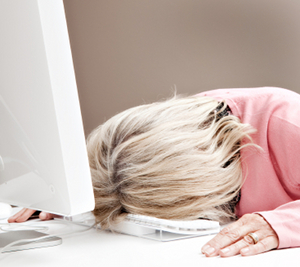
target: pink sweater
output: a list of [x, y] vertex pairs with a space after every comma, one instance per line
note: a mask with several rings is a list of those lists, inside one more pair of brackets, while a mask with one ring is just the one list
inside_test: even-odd
[[270, 87], [265, 87], [261, 88], [235, 89], [222, 89], [205, 92], [200, 94], [200, 96], [209, 96], [219, 100], [225, 100], [234, 115], [238, 117], [243, 123], [248, 123], [258, 131], [252, 135], [254, 142], [263, 148], [264, 152], [253, 151], [253, 149], [246, 149], [241, 152], [243, 176], [247, 179], [241, 189], [241, 199], [237, 206], [237, 215], [240, 216], [247, 213], [259, 212], [269, 223], [276, 232], [279, 238], [279, 244], [278, 248], [293, 247], [300, 247], [300, 241], [300, 124], [300, 95], [294, 92], [285, 89]]

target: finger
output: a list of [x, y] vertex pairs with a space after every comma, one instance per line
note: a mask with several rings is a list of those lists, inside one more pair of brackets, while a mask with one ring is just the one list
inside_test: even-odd
[[[219, 255], [221, 249], [229, 246], [236, 243], [238, 241], [243, 237], [244, 231], [242, 231], [242, 228], [238, 228], [230, 229], [224, 228], [222, 231], [206, 244], [202, 249], [202, 253], [203, 253], [207, 256], [215, 256]], [[249, 232], [249, 228], [248, 230], [245, 230], [245, 232]]]
[[40, 219], [43, 220], [50, 220], [54, 218], [54, 215], [50, 213], [45, 212], [41, 212], [39, 216]]
[[243, 256], [247, 256], [254, 255], [268, 251], [277, 247], [279, 245], [275, 236], [268, 236], [257, 243], [257, 244], [246, 247], [242, 249], [241, 248], [240, 254]]
[[15, 222], [16, 217], [17, 218], [22, 214], [23, 214], [26, 209], [23, 208], [23, 209], [18, 212], [12, 216], [8, 219], [8, 222], [11, 223]]
[[8, 222], [11, 223], [17, 222], [18, 223], [26, 221], [35, 211], [35, 210], [24, 208], [13, 216], [8, 219]]
[[233, 244], [241, 239], [247, 234], [252, 231], [252, 225], [242, 223], [244, 222], [242, 221], [238, 221], [234, 223], [225, 228], [211, 240], [202, 248], [202, 253], [206, 255], [207, 256], [215, 256], [219, 255], [220, 249], [224, 248], [232, 244]]
[[[224, 248], [220, 250], [220, 255], [221, 257], [225, 257], [237, 255], [241, 253], [241, 250], [245, 248], [256, 244], [253, 238], [248, 234], [243, 237], [243, 239], [230, 246]], [[258, 242], [260, 240], [264, 243], [266, 241], [262, 241], [266, 238], [271, 237], [275, 238], [274, 239], [274, 247], [275, 249], [278, 245], [278, 239], [276, 233], [270, 228], [265, 228], [255, 232], [256, 236], [257, 234]]]
[[215, 256], [219, 255], [220, 249], [227, 247], [235, 243], [240, 240], [250, 232], [254, 232], [260, 228], [265, 223], [264, 219], [260, 216], [256, 214], [246, 214], [241, 218], [237, 221], [226, 227], [202, 248], [202, 252], [207, 256]]
[[16, 218], [15, 222], [19, 222], [18, 223], [27, 221], [30, 217], [35, 211], [36, 210], [29, 209], [25, 209], [25, 210], [20, 216]]
[[254, 242], [252, 238], [248, 235], [247, 234], [244, 238], [231, 245], [220, 250], [219, 255], [222, 257], [228, 257], [238, 255], [242, 249], [254, 244]]

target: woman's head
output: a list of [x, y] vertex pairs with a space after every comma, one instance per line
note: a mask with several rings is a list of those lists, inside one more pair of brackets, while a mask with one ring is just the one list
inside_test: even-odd
[[217, 114], [226, 108], [226, 104], [221, 105], [215, 100], [205, 97], [195, 97], [179, 98], [175, 97], [167, 101], [144, 105], [129, 109], [113, 117], [105, 123], [94, 130], [88, 138], [88, 151], [93, 181], [96, 205], [94, 215], [103, 228], [109, 227], [112, 223], [120, 221], [127, 213], [133, 213], [167, 219], [195, 219], [200, 217], [214, 219], [229, 217], [233, 215], [228, 206], [228, 202], [235, 197], [242, 184], [242, 176], [239, 152], [241, 148], [240, 142], [244, 137], [248, 137], [249, 127], [239, 122], [237, 117], [229, 115], [220, 118]]

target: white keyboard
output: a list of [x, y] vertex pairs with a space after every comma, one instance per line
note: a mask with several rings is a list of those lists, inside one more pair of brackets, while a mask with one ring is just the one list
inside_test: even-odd
[[160, 219], [157, 218], [140, 215], [129, 214], [124, 221], [116, 225], [114, 228], [115, 231], [127, 234], [144, 237], [150, 236], [155, 234], [159, 231], [167, 232], [182, 235], [198, 236], [200, 235], [215, 234], [220, 231], [220, 227], [219, 222], [199, 219], [190, 221], [180, 221]]
[[160, 219], [154, 217], [150, 217], [141, 215], [128, 214], [126, 218], [126, 221], [132, 222], [141, 225], [157, 229], [159, 230], [160, 229], [167, 230], [171, 232], [180, 233], [184, 233], [204, 231], [210, 229], [218, 228], [219, 227], [219, 223], [215, 221], [203, 220], [197, 219], [199, 220], [185, 221], [180, 221]]

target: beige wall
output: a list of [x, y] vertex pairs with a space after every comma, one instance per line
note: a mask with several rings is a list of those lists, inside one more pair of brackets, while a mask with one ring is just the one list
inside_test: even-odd
[[288, 88], [300, 92], [300, 81], [299, 77], [300, 63], [300, 1], [290, 0], [253, 0], [249, 1], [231, 0], [64, 0], [83, 115], [86, 133], [116, 113], [132, 106], [157, 100], [170, 96], [175, 84], [179, 93], [193, 94], [205, 90], [224, 87], [235, 87], [276, 86]]

